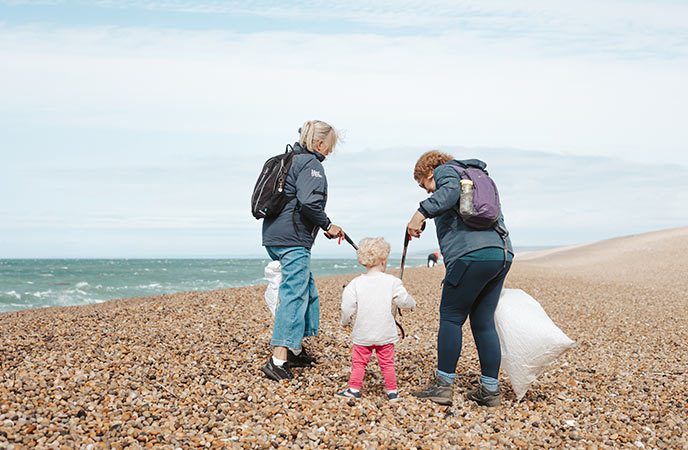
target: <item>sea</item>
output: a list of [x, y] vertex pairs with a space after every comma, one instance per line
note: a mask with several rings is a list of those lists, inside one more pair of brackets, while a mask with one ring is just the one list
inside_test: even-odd
[[[270, 260], [266, 259], [0, 259], [0, 313], [24, 309], [57, 306], [69, 306], [99, 303], [114, 299], [175, 293], [180, 292], [213, 290], [266, 283], [263, 270]], [[311, 269], [315, 277], [320, 276], [360, 273], [363, 269], [355, 259], [311, 259]], [[426, 266], [426, 258], [415, 258], [406, 259], [406, 267]], [[401, 259], [390, 259], [388, 267], [399, 267]]]

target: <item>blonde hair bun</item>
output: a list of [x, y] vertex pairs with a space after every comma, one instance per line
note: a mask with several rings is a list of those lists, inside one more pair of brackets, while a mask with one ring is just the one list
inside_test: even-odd
[[330, 125], [325, 122], [317, 120], [305, 122], [299, 130], [300, 135], [299, 144], [300, 146], [309, 150], [314, 151], [318, 141], [322, 141], [326, 142], [329, 138], [333, 151], [339, 139], [337, 131]]

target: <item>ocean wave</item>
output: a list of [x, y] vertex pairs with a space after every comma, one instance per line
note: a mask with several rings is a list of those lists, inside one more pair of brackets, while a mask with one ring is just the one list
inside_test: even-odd
[[53, 291], [49, 289], [50, 290], [45, 291], [27, 292], [24, 293], [25, 296], [32, 296], [38, 298], [42, 298], [49, 295], [53, 294]]
[[25, 304], [9, 303], [9, 306], [23, 308], [32, 308], [36, 306], [32, 304]]
[[[79, 300], [82, 304], [86, 304], [103, 303], [103, 302], [107, 301], [107, 299], [97, 298], [88, 297], [84, 297]], [[72, 305], [73, 303], [72, 304], [71, 302], [66, 305]]]
[[[142, 261], [134, 260], [104, 260], [97, 265], [92, 261], [76, 261], [61, 266], [52, 262], [33, 261], [29, 266], [23, 261], [18, 266], [19, 271], [8, 278], [0, 288], [0, 311], [46, 306], [65, 306], [106, 301], [115, 298], [124, 298], [179, 292], [213, 290], [266, 283], [263, 274], [267, 259], [253, 260], [181, 261], [153, 260]], [[313, 260], [312, 267], [315, 276], [335, 275], [339, 273], [358, 272], [362, 270], [354, 258]], [[426, 262], [421, 259], [408, 258], [407, 267]], [[68, 270], [60, 269], [69, 266]], [[17, 305], [10, 306], [10, 302]]]

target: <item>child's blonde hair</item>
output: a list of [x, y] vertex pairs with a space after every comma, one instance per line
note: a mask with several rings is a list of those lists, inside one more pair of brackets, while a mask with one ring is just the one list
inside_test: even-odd
[[300, 129], [300, 134], [299, 145], [304, 148], [313, 151], [320, 140], [327, 142], [328, 139], [331, 139], [332, 149], [333, 151], [339, 138], [337, 131], [330, 125], [322, 121], [316, 120], [305, 122]]
[[390, 245], [384, 238], [381, 237], [377, 238], [365, 238], [360, 241], [359, 248], [357, 252], [358, 256], [358, 262], [362, 265], [368, 268], [376, 266], [389, 257], [390, 251]]

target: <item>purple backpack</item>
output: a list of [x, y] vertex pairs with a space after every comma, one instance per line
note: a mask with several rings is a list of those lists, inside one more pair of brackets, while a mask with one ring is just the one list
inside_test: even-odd
[[481, 230], [486, 230], [492, 228], [497, 221], [500, 215], [500, 203], [498, 190], [493, 180], [488, 176], [487, 172], [479, 168], [468, 166], [462, 166], [450, 163], [445, 163], [457, 171], [461, 179], [467, 179], [473, 181], [473, 200], [474, 212], [471, 214], [461, 214], [461, 217], [465, 224], [473, 228]]

